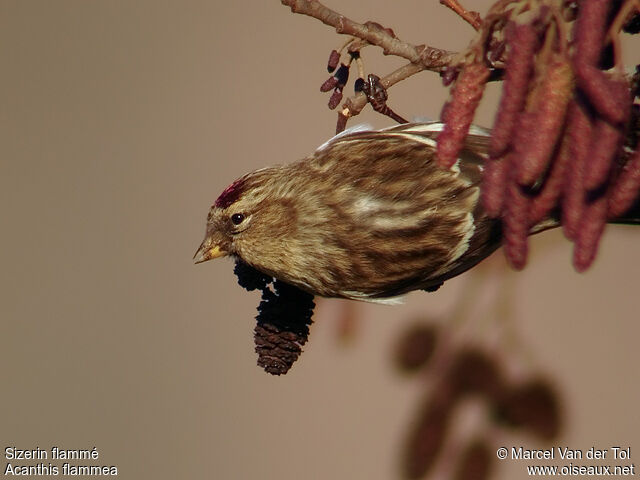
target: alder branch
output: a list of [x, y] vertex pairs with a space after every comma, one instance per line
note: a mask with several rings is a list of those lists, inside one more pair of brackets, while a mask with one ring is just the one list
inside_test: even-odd
[[317, 0], [281, 0], [282, 4], [290, 7], [292, 12], [313, 17], [334, 28], [338, 34], [349, 35], [365, 41], [370, 44], [382, 48], [384, 54], [402, 57], [417, 65], [422, 65], [422, 70], [427, 70], [440, 72], [449, 65], [457, 53], [424, 45], [413, 45], [397, 38], [391, 30], [385, 28], [374, 22], [358, 23], [335, 11], [325, 6]]
[[456, 0], [440, 0], [440, 3], [453, 11], [473, 27], [476, 31], [480, 30], [482, 24], [482, 20], [478, 12], [472, 11], [468, 11]]

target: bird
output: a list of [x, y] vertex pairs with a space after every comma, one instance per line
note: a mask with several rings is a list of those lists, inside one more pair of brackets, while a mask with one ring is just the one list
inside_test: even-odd
[[[436, 138], [443, 128], [442, 122], [403, 123], [380, 131], [362, 125], [342, 132], [320, 146], [312, 155], [295, 162], [259, 169], [237, 179], [220, 194], [208, 212], [205, 237], [193, 258], [196, 264], [228, 255], [265, 274], [314, 295], [383, 303], [396, 303], [400, 297], [413, 290], [434, 291], [446, 281], [472, 268], [501, 246], [502, 227], [499, 219], [491, 218], [483, 211], [480, 192], [483, 169], [488, 156], [490, 130], [472, 126], [456, 163], [449, 169], [440, 167], [436, 160]], [[559, 226], [557, 218], [549, 218], [532, 227], [531, 234]]]
[[209, 210], [205, 237], [194, 257], [196, 264], [223, 256], [233, 256], [264, 273], [315, 295], [384, 302], [416, 289], [435, 289], [446, 280], [471, 268], [500, 246], [500, 224], [483, 213], [479, 201], [482, 172], [488, 148], [489, 132], [478, 128], [470, 132], [459, 160], [451, 169], [442, 169], [435, 162], [436, 137], [444, 125], [438, 122], [404, 124], [376, 131], [360, 126], [337, 135], [318, 148], [312, 155], [293, 163], [260, 169], [241, 177], [224, 190]]

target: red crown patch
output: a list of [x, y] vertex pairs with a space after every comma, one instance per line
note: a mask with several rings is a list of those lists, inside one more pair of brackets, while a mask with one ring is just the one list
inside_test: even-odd
[[244, 190], [245, 179], [239, 179], [234, 182], [224, 190], [216, 200], [214, 205], [215, 207], [226, 208], [232, 204], [239, 199]]

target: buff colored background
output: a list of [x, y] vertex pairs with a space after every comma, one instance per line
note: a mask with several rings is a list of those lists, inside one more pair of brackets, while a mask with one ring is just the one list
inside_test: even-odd
[[[535, 239], [530, 267], [501, 281], [502, 255], [498, 253], [482, 271], [451, 281], [437, 294], [413, 294], [403, 307], [358, 306], [363, 321], [353, 342], [345, 346], [336, 339], [340, 301], [321, 303], [306, 351], [287, 377], [271, 378], [255, 365], [252, 336], [257, 297], [236, 286], [230, 261], [194, 266], [190, 258], [201, 240], [207, 208], [229, 181], [251, 169], [304, 156], [333, 133], [335, 117], [317, 89], [326, 77], [325, 63], [329, 50], [343, 41], [318, 21], [290, 14], [278, 1], [233, 2], [207, 1], [1, 1], [0, 6], [0, 266], [1, 363], [0, 432], [1, 446], [99, 448], [101, 464], [118, 465], [121, 479], [397, 478], [400, 445], [422, 397], [421, 379], [398, 376], [390, 360], [396, 338], [416, 316], [445, 320], [466, 288], [476, 283], [484, 300], [508, 285], [513, 324], [527, 345], [515, 363], [550, 376], [564, 399], [566, 434], [556, 443], [574, 448], [631, 446], [635, 461], [640, 455], [638, 277], [640, 270], [639, 229], [619, 227], [608, 230], [597, 263], [587, 275], [576, 275], [569, 264], [570, 246], [557, 231]], [[466, 46], [472, 30], [433, 0], [326, 2], [356, 20], [377, 19], [414, 44], [425, 42], [453, 50]], [[436, 116], [446, 94], [435, 74], [422, 73], [391, 92], [391, 106], [405, 116]], [[369, 68], [383, 75], [403, 62], [372, 51], [363, 55]], [[523, 463], [501, 462], [498, 478], [525, 478]], [[479, 122], [489, 126], [497, 91], [493, 87], [479, 114]], [[360, 117], [382, 127], [390, 122], [369, 113]], [[515, 437], [507, 445], [540, 445], [526, 437]], [[474, 307], [469, 315], [472, 324], [483, 309]]]

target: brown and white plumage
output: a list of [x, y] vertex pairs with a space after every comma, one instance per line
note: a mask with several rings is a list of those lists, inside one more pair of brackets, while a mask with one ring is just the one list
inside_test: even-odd
[[434, 160], [435, 138], [443, 125], [435, 123], [406, 124], [379, 131], [354, 131], [334, 137], [310, 156], [298, 162], [263, 169], [247, 174], [227, 188], [212, 207], [208, 219], [206, 236], [195, 257], [197, 262], [224, 255], [234, 255], [262, 272], [317, 295], [365, 300], [374, 300], [397, 296], [416, 289], [434, 289], [445, 280], [465, 271], [493, 252], [500, 244], [499, 223], [486, 217], [479, 206], [479, 187], [488, 135], [479, 129], [472, 132], [458, 162], [448, 171], [438, 167]]

